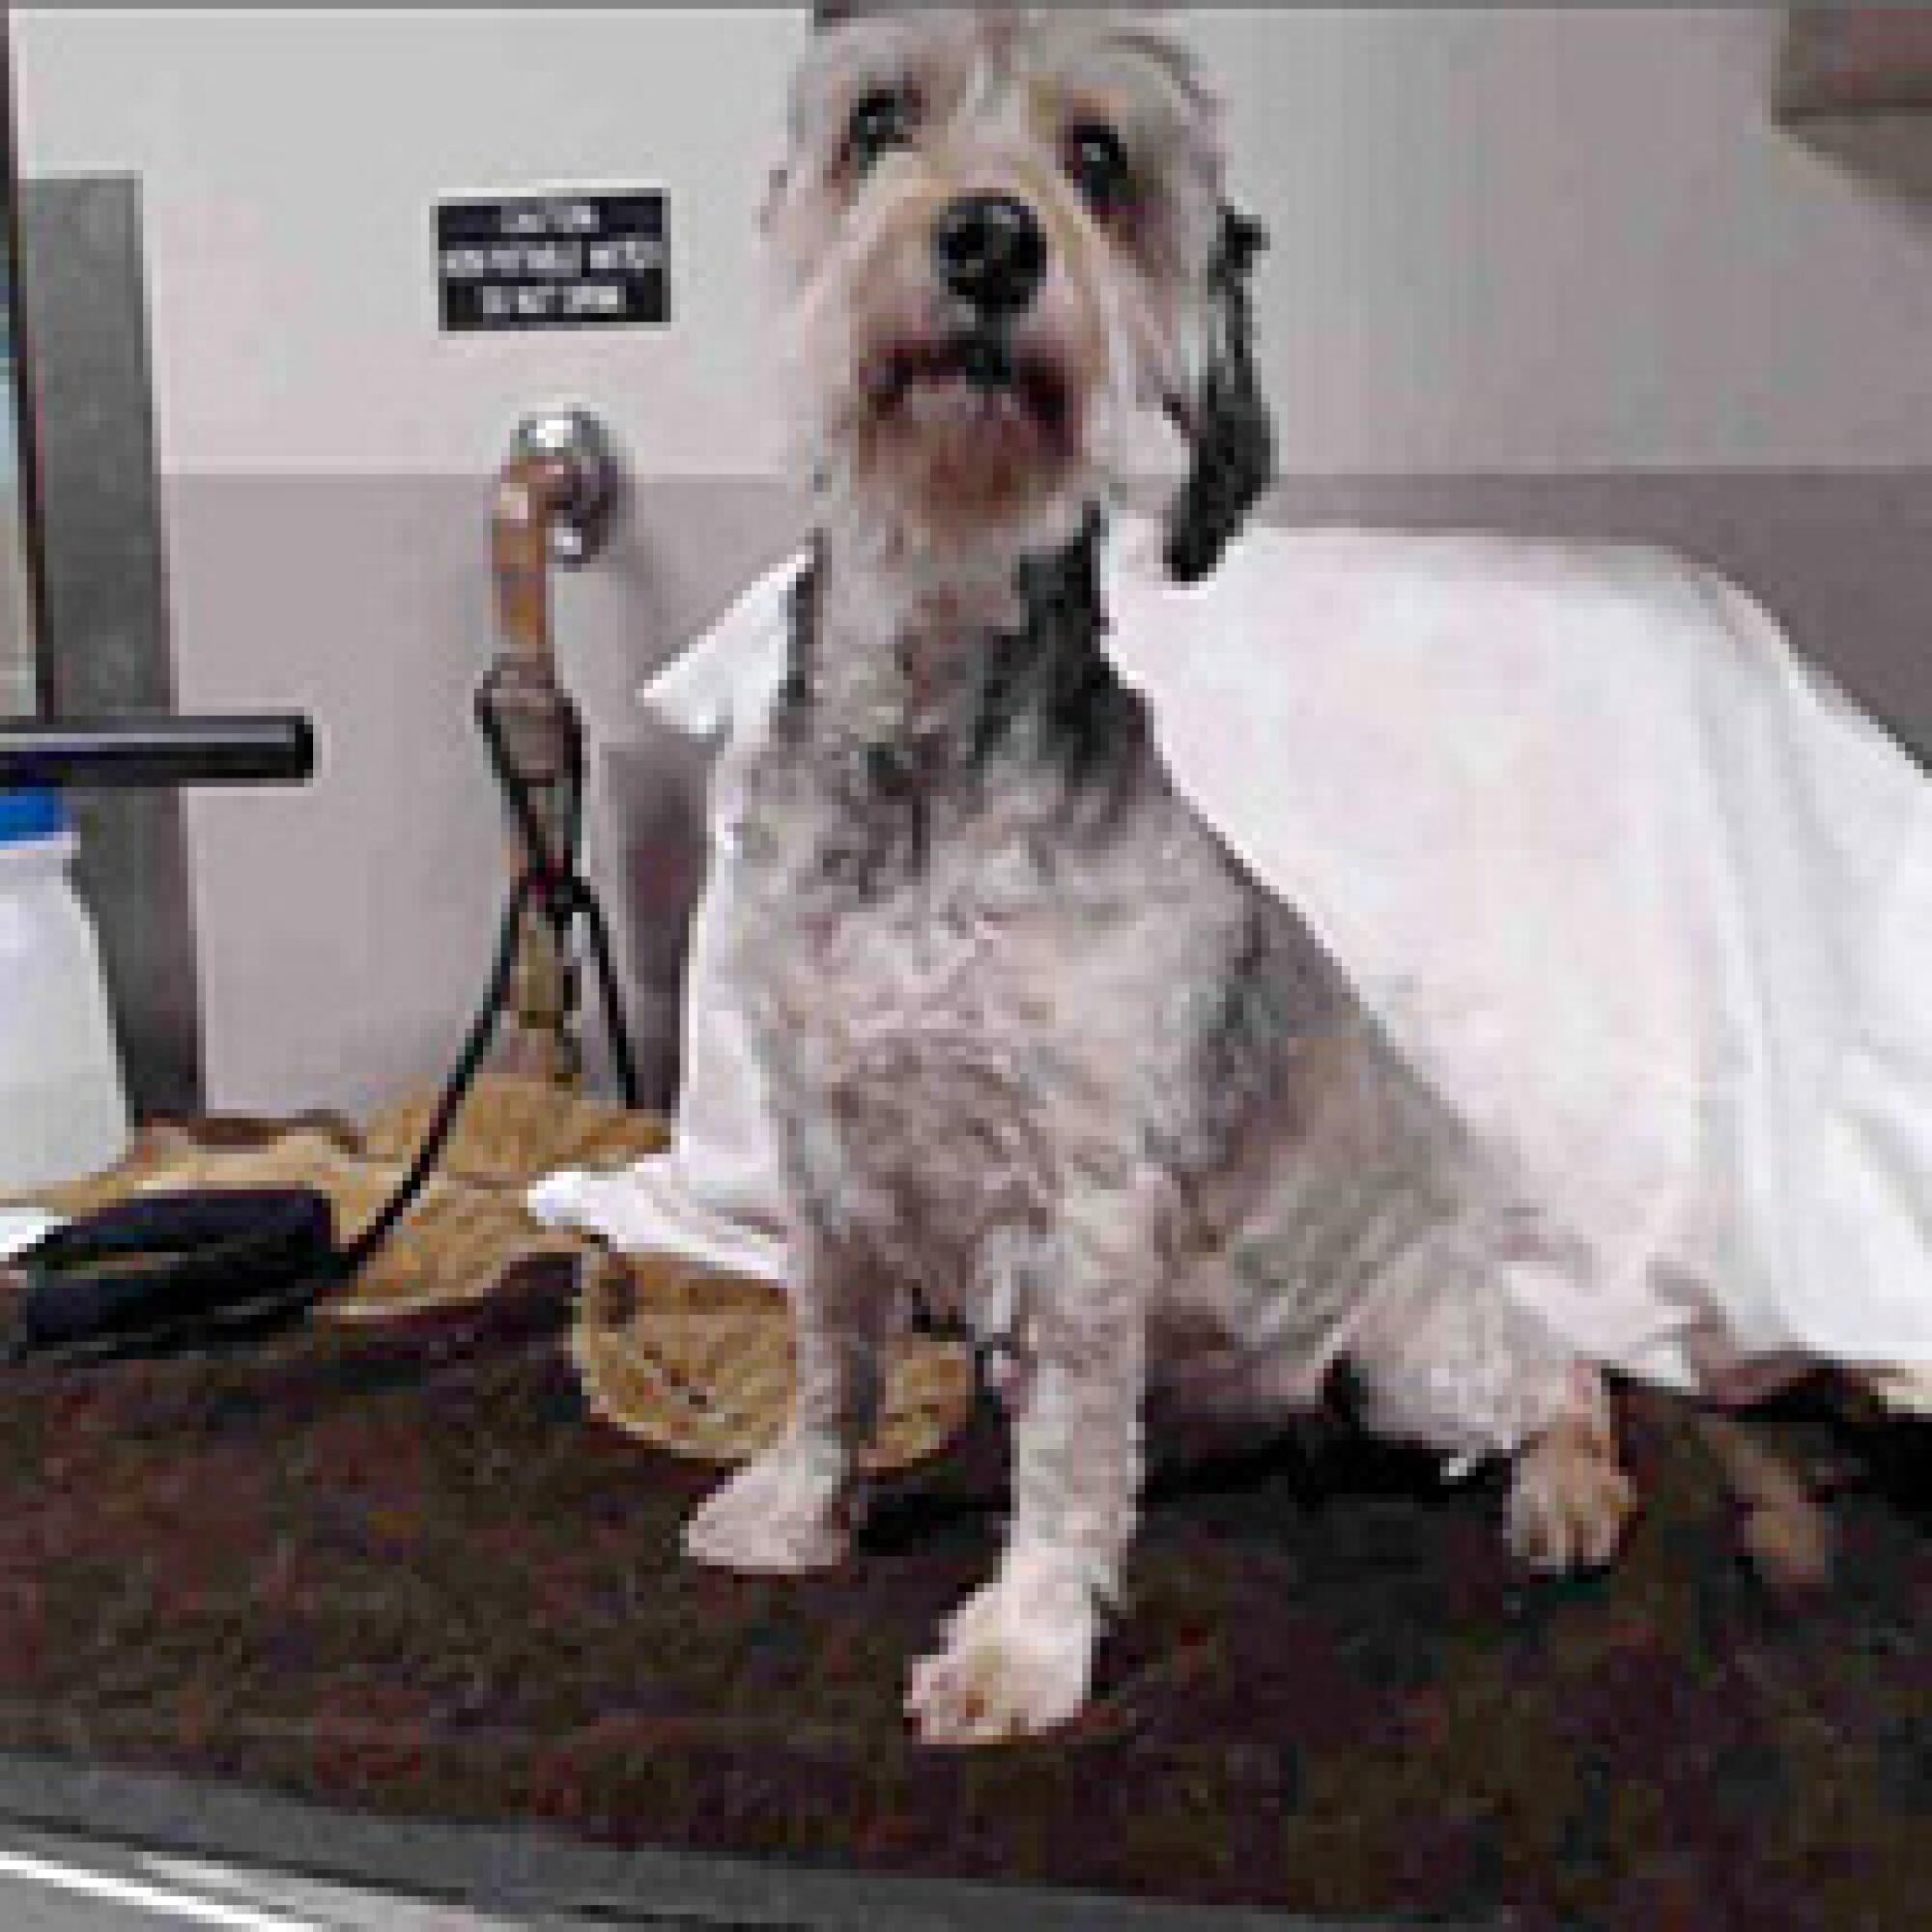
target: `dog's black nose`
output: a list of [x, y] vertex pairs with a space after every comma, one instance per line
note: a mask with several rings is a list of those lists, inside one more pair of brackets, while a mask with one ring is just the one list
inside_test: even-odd
[[1014, 196], [980, 192], [954, 200], [941, 214], [934, 235], [934, 249], [941, 280], [952, 293], [985, 315], [1014, 315], [1026, 309], [1036, 298], [1048, 267], [1046, 238], [1032, 209]]

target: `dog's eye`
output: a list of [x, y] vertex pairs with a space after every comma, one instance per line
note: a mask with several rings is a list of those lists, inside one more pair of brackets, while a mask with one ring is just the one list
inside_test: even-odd
[[862, 97], [853, 109], [848, 126], [845, 146], [848, 158], [862, 168], [869, 166], [889, 150], [909, 145], [918, 120], [919, 104], [916, 95], [908, 89], [878, 88]]
[[1127, 201], [1133, 186], [1132, 171], [1123, 142], [1114, 129], [1102, 122], [1083, 121], [1069, 128], [1064, 142], [1065, 168], [1095, 213], [1106, 217]]

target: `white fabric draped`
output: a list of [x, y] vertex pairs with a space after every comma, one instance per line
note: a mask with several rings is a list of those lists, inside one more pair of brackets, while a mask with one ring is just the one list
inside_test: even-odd
[[[1262, 880], [1298, 904], [1404, 1046], [1500, 1155], [1575, 1250], [1573, 1263], [1518, 1283], [1586, 1356], [1672, 1387], [1794, 1351], [1850, 1362], [1932, 1364], [1932, 787], [1914, 759], [1792, 652], [1773, 620], [1736, 588], [1659, 551], [1560, 547], [1494, 536], [1325, 528], [1252, 530], [1204, 585], [1167, 582], [1153, 527], [1129, 521], [1109, 539], [1109, 654], [1146, 696], [1174, 780]], [[685, 1076], [671, 1151], [624, 1177], [553, 1176], [531, 1198], [540, 1218], [781, 1279], [781, 1196], [753, 1065], [717, 937], [733, 884], [736, 776], [782, 674], [791, 561], [759, 582], [644, 694], [661, 718], [719, 742], [711, 872], [696, 924], [685, 1016]]]

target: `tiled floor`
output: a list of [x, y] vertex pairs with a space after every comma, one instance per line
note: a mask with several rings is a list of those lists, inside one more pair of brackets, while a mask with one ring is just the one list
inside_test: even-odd
[[0, 1924], [9, 1932], [157, 1932], [160, 1927], [206, 1927], [222, 1932], [497, 1932], [511, 1921], [488, 1918], [462, 1909], [208, 1863], [157, 1858], [135, 1851], [32, 1834], [11, 1833], [0, 1839]]
[[[162, 1856], [101, 1841], [0, 1826], [0, 1932], [1010, 1932], [1019, 1925], [1036, 1932], [1321, 1932], [1323, 1921], [1244, 1913], [1205, 1913], [1108, 1898], [923, 1885], [882, 1886], [859, 1874], [801, 1873], [775, 1885], [772, 1873], [721, 1861], [672, 1861], [625, 1903], [604, 1902], [587, 1918], [563, 1910], [530, 1909], [502, 1918], [392, 1892], [369, 1891], [204, 1860]], [[633, 1902], [663, 1895], [662, 1907]]]

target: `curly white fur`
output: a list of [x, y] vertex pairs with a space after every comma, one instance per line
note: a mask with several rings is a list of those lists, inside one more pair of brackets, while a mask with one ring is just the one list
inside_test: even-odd
[[[1537, 1235], [1443, 1103], [1407, 1071], [1300, 919], [1258, 888], [1168, 783], [1139, 709], [1098, 652], [1092, 522], [1115, 486], [1122, 411], [1158, 403], [1202, 440], [1220, 180], [1211, 108], [1184, 58], [1145, 24], [1071, 15], [937, 14], [860, 22], [822, 37], [800, 80], [792, 155], [768, 214], [774, 257], [789, 301], [820, 520], [818, 564], [802, 592], [793, 675], [747, 787], [740, 956], [795, 1211], [799, 1387], [791, 1434], [705, 1505], [688, 1532], [695, 1557], [749, 1570], [810, 1570], [840, 1559], [864, 1508], [856, 1457], [877, 1414], [881, 1350], [921, 1305], [1010, 1342], [1015, 1505], [1005, 1562], [914, 1673], [906, 1706], [928, 1740], [976, 1744], [1062, 1724], [1088, 1697], [1101, 1613], [1117, 1593], [1135, 1520], [1149, 1389], [1223, 1420], [1265, 1422], [1311, 1401], [1346, 1353], [1377, 1425], [1468, 1460], [1528, 1448], [1511, 1506], [1511, 1535], [1530, 1561], [1556, 1566], [1607, 1559], [1629, 1508], [1597, 1380], [1492, 1286], [1482, 1262]], [[935, 277], [933, 228], [961, 195], [992, 192], [1031, 210], [1047, 245], [1040, 284], [994, 345], [1012, 382], [975, 380], [957, 347], [994, 329]], [[1131, 199], [1084, 197], [1068, 166], [1068, 133], [1099, 123], [1128, 160]], [[855, 156], [854, 111], [884, 93], [895, 105], [889, 152]]]

